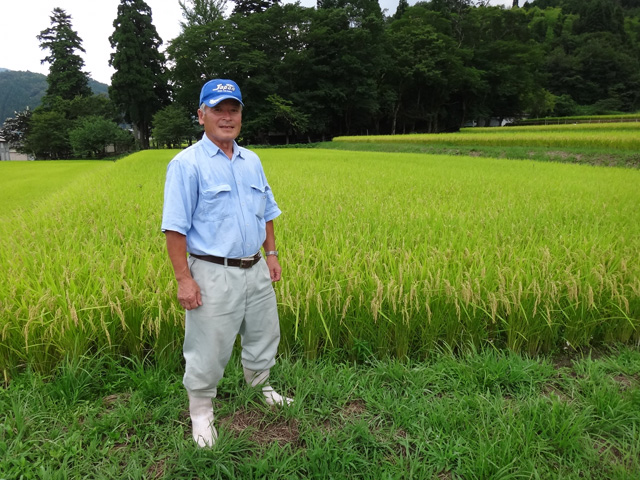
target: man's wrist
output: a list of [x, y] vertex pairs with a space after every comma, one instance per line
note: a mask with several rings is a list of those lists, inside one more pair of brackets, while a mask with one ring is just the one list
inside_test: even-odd
[[276, 250], [270, 250], [266, 251], [265, 249], [265, 257], [272, 256], [278, 257], [278, 251]]
[[188, 280], [192, 278], [191, 273], [187, 265], [184, 267], [179, 269], [175, 271], [174, 272], [175, 277], [177, 282], [182, 282], [180, 281]]

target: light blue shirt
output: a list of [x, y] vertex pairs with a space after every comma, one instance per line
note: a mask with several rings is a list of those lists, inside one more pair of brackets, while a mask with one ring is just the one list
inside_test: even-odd
[[188, 253], [233, 258], [249, 257], [257, 253], [266, 239], [265, 224], [281, 214], [268, 183], [259, 158], [254, 152], [238, 146], [234, 141], [232, 160], [228, 158], [205, 134], [200, 141], [179, 153], [168, 165], [165, 186], [162, 225], [162, 232], [169, 230], [186, 235]]

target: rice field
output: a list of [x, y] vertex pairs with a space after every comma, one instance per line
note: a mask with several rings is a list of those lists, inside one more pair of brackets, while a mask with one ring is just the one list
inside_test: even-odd
[[[443, 345], [453, 349], [490, 345], [530, 354], [615, 342], [640, 342], [640, 171], [482, 158], [304, 149], [258, 150], [283, 215], [275, 221], [284, 279], [276, 285], [282, 328], [282, 354], [315, 358], [328, 352], [357, 360], [370, 356], [421, 359]], [[0, 267], [5, 275], [0, 287], [0, 366], [6, 379], [25, 365], [42, 372], [51, 371], [64, 357], [105, 350], [129, 356], [171, 356], [182, 347], [183, 313], [175, 298], [175, 284], [160, 229], [165, 167], [176, 151], [141, 151], [106, 167], [93, 170], [25, 208], [8, 208], [0, 219]], [[4, 161], [0, 166], [0, 191], [5, 191]]]
[[2, 177], [0, 183], [2, 190], [0, 197], [3, 206], [0, 212], [0, 217], [17, 209], [27, 209], [34, 203], [54, 195], [59, 190], [66, 188], [66, 186], [84, 175], [88, 175], [97, 170], [114, 165], [110, 162], [82, 161], [72, 161], [40, 162], [3, 162], [0, 170]]
[[350, 137], [335, 137], [334, 141], [342, 142], [401, 143], [436, 144], [468, 146], [469, 145], [494, 146], [521, 146], [559, 148], [577, 148], [598, 149], [618, 151], [640, 151], [640, 122], [629, 122], [627, 123], [603, 123], [548, 125], [478, 128], [462, 128], [459, 133], [393, 135], [360, 136]]
[[522, 125], [542, 123], [547, 124], [560, 124], [581, 122], [586, 123], [621, 122], [636, 122], [640, 121], [640, 112], [635, 113], [604, 115], [597, 115], [593, 116], [589, 115], [582, 115], [563, 117], [550, 117], [523, 119], [518, 121], [518, 124]]

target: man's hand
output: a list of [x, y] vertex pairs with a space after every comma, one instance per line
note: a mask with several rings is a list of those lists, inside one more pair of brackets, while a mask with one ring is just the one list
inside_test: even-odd
[[270, 275], [272, 282], [276, 282], [281, 279], [281, 275], [282, 269], [279, 263], [277, 255], [270, 255], [266, 257], [266, 262], [269, 269]]
[[178, 282], [178, 299], [182, 307], [189, 311], [202, 305], [201, 293], [200, 288], [196, 281], [192, 278], [184, 278]]

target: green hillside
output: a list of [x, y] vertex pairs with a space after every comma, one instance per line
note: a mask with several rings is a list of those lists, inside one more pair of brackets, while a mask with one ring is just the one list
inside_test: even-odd
[[[21, 111], [28, 107], [33, 109], [39, 106], [41, 99], [45, 92], [47, 87], [46, 75], [27, 71], [12, 71], [4, 68], [0, 68], [0, 123], [4, 122], [5, 118], [13, 117], [15, 111]], [[102, 83], [90, 80], [89, 85], [93, 92], [97, 94], [107, 94], [108, 86]]]

